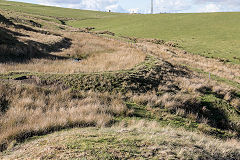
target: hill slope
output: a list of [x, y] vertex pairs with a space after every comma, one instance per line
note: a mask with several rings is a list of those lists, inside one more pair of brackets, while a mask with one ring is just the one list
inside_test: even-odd
[[240, 58], [238, 53], [240, 52], [238, 45], [240, 41], [240, 24], [238, 20], [240, 17], [240, 13], [203, 13], [201, 14], [169, 14], [147, 15], [120, 15], [116, 17], [110, 17], [98, 19], [89, 19], [81, 21], [72, 20], [66, 23], [70, 25], [76, 27], [83, 27], [90, 26], [95, 27], [99, 30], [109, 30], [115, 33], [119, 36], [125, 36], [147, 38], [155, 38], [174, 41], [184, 48], [186, 50], [195, 54], [199, 54], [208, 57], [212, 57], [216, 58], [218, 57], [227, 59], [235, 63], [239, 63], [240, 61], [233, 58], [235, 57]]
[[238, 53], [240, 52], [238, 45], [240, 41], [240, 24], [238, 20], [240, 17], [240, 13], [210, 13], [188, 14], [167, 14], [145, 15], [135, 15], [112, 13], [66, 9], [55, 7], [50, 7], [30, 4], [13, 2], [8, 2], [1, 0], [0, 7], [5, 9], [12, 10], [24, 13], [28, 13], [56, 18], [61, 21], [58, 22], [76, 27], [94, 27], [98, 30], [108, 30], [115, 33], [119, 36], [125, 36], [147, 38], [155, 38], [162, 39], [167, 41], [171, 40], [176, 42], [187, 51], [197, 54], [212, 58], [223, 58], [234, 63], [240, 63], [240, 58]]
[[[240, 65], [228, 64], [226, 60], [207, 58], [187, 52], [178, 46], [175, 42], [158, 39], [148, 38], [121, 37], [107, 30], [95, 30], [91, 27], [83, 28], [74, 28], [64, 24], [68, 22], [77, 21], [87, 17], [86, 22], [98, 14], [102, 15], [93, 21], [122, 17], [132, 17], [140, 23], [141, 17], [158, 16], [164, 15], [132, 15], [85, 11], [46, 7], [29, 4], [1, 1], [0, 6], [0, 110], [0, 159], [43, 158], [61, 159], [68, 158], [102, 158], [107, 159], [147, 157], [145, 158], [153, 158], [232, 159], [238, 159], [240, 152], [239, 146], [240, 128]], [[75, 127], [81, 128], [74, 130], [68, 130]], [[46, 135], [53, 132], [58, 132], [51, 135]], [[66, 12], [67, 17], [61, 16]], [[116, 21], [116, 26], [121, 23]], [[68, 131], [61, 132], [64, 128]], [[34, 141], [29, 141], [32, 137]]]

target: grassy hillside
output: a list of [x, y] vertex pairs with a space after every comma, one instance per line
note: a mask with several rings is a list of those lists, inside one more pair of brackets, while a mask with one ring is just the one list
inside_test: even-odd
[[69, 21], [68, 24], [76, 27], [80, 27], [91, 26], [95, 27], [99, 30], [109, 30], [113, 32], [117, 33], [118, 36], [130, 36], [146, 38], [155, 38], [162, 39], [168, 41], [175, 41], [186, 50], [195, 54], [203, 55], [209, 57], [218, 57], [228, 59], [235, 63], [240, 63], [240, 61], [233, 58], [234, 57], [240, 58], [239, 54], [240, 52], [239, 46], [240, 38], [240, 22], [239, 24], [240, 13], [204, 13], [202, 14], [170, 14], [148, 15], [120, 15], [116, 17], [112, 17], [97, 19], [89, 19], [81, 21]]
[[34, 14], [38, 15], [54, 17], [72, 19], [80, 19], [78, 20], [85, 19], [102, 18], [110, 16], [116, 15], [118, 14], [113, 13], [109, 13], [93, 11], [70, 9], [61, 8], [57, 7], [52, 7], [48, 6], [38, 5], [27, 3], [16, 2], [10, 1], [0, 0], [0, 8], [3, 9], [11, 10], [19, 12]]
[[6, 9], [20, 12], [52, 17], [56, 17], [59, 19], [63, 20], [62, 22], [75, 27], [94, 27], [98, 30], [108, 30], [117, 34], [117, 36], [125, 36], [147, 38], [156, 38], [168, 41], [174, 41], [186, 50], [190, 52], [212, 58], [221, 58], [234, 63], [240, 63], [239, 57], [240, 50], [238, 46], [240, 39], [240, 22], [239, 24], [240, 13], [216, 13], [182, 14], [167, 14], [145, 15], [135, 15], [89, 11], [70, 9], [66, 9], [55, 7], [51, 7], [31, 4], [12, 2], [8, 2], [1, 0], [0, 3], [0, 7]]
[[[192, 17], [209, 15], [205, 17], [211, 19], [211, 15], [217, 15], [222, 14], [175, 14], [153, 15], [131, 15], [66, 9], [11, 2], [1, 1], [0, 6], [0, 146], [0, 159], [66, 159], [74, 158], [105, 159], [138, 158], [143, 157], [150, 159], [234, 159], [238, 160], [240, 153], [239, 143], [240, 131], [240, 65], [228, 63], [226, 59], [214, 59], [190, 53], [179, 47], [176, 43], [183, 44], [188, 41], [179, 40], [172, 42], [174, 38], [194, 32], [195, 28], [186, 28], [193, 19]], [[162, 33], [166, 37], [164, 41], [160, 39], [144, 38], [157, 36], [160, 27], [153, 26], [153, 30], [142, 30], [143, 27], [134, 27], [138, 24], [144, 24], [142, 20], [152, 23], [151, 19], [160, 19], [157, 25], [166, 27], [172, 17], [176, 18], [169, 27], [179, 28], [173, 23], [179, 23], [178, 27], [184, 22], [186, 27], [172, 33], [169, 29], [162, 27], [167, 31]], [[215, 29], [201, 24], [195, 37], [202, 37], [197, 43], [201, 45], [204, 37], [200, 31]], [[64, 23], [81, 23], [83, 28], [74, 28]], [[141, 38], [127, 37], [142, 33]], [[120, 27], [125, 23], [129, 30]], [[220, 36], [216, 33], [208, 32], [213, 36]], [[126, 20], [136, 22], [129, 24]], [[121, 37], [124, 31], [126, 37]], [[225, 43], [231, 43], [231, 38]], [[164, 20], [165, 24], [159, 25]], [[176, 19], [184, 19], [180, 22]], [[217, 45], [215, 47], [225, 48]], [[74, 130], [68, 129], [78, 127]], [[94, 31], [93, 27], [97, 27]]]

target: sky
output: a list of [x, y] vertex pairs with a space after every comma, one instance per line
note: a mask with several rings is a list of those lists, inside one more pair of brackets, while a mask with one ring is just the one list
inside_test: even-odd
[[[12, 0], [16, 1], [32, 3], [47, 5], [63, 7], [69, 8], [84, 9], [89, 10], [106, 11], [111, 10], [112, 12], [131, 13], [150, 13], [151, 4], [151, 0]], [[231, 12], [240, 11], [240, 0], [154, 0], [154, 13], [186, 13], [207, 12]]]

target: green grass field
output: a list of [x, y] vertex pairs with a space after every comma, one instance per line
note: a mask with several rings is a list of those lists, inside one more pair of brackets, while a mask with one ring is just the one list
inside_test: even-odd
[[93, 26], [100, 30], [109, 30], [113, 32], [117, 33], [118, 36], [131, 36], [145, 38], [155, 38], [162, 39], [168, 41], [175, 41], [186, 50], [195, 54], [205, 55], [203, 56], [218, 58], [216, 57], [228, 59], [233, 62], [238, 63], [240, 62], [232, 57], [240, 57], [240, 50], [239, 46], [240, 38], [240, 22], [239, 24], [240, 13], [204, 13], [202, 14], [169, 14], [147, 15], [119, 15], [116, 17], [112, 17], [97, 19], [90, 19], [82, 21], [69, 21], [68, 24], [76, 27], [80, 27]]
[[212, 13], [190, 14], [174, 14], [136, 15], [113, 13], [90, 11], [71, 9], [67, 9], [55, 7], [50, 7], [25, 3], [11, 2], [7, 2], [3, 0], [0, 0], [0, 8], [33, 14], [52, 17], [67, 18], [67, 24], [76, 27], [94, 27], [98, 30], [108, 30], [116, 33], [117, 36], [125, 36], [147, 38], [156, 38], [168, 41], [173, 41], [177, 43], [187, 51], [197, 54], [212, 58], [223, 58], [239, 65], [240, 51], [239, 45], [240, 41], [240, 13]]

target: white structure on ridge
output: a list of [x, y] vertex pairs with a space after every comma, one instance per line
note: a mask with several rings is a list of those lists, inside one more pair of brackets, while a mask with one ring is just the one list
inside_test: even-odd
[[151, 14], [153, 14], [153, 0], [151, 0]]

